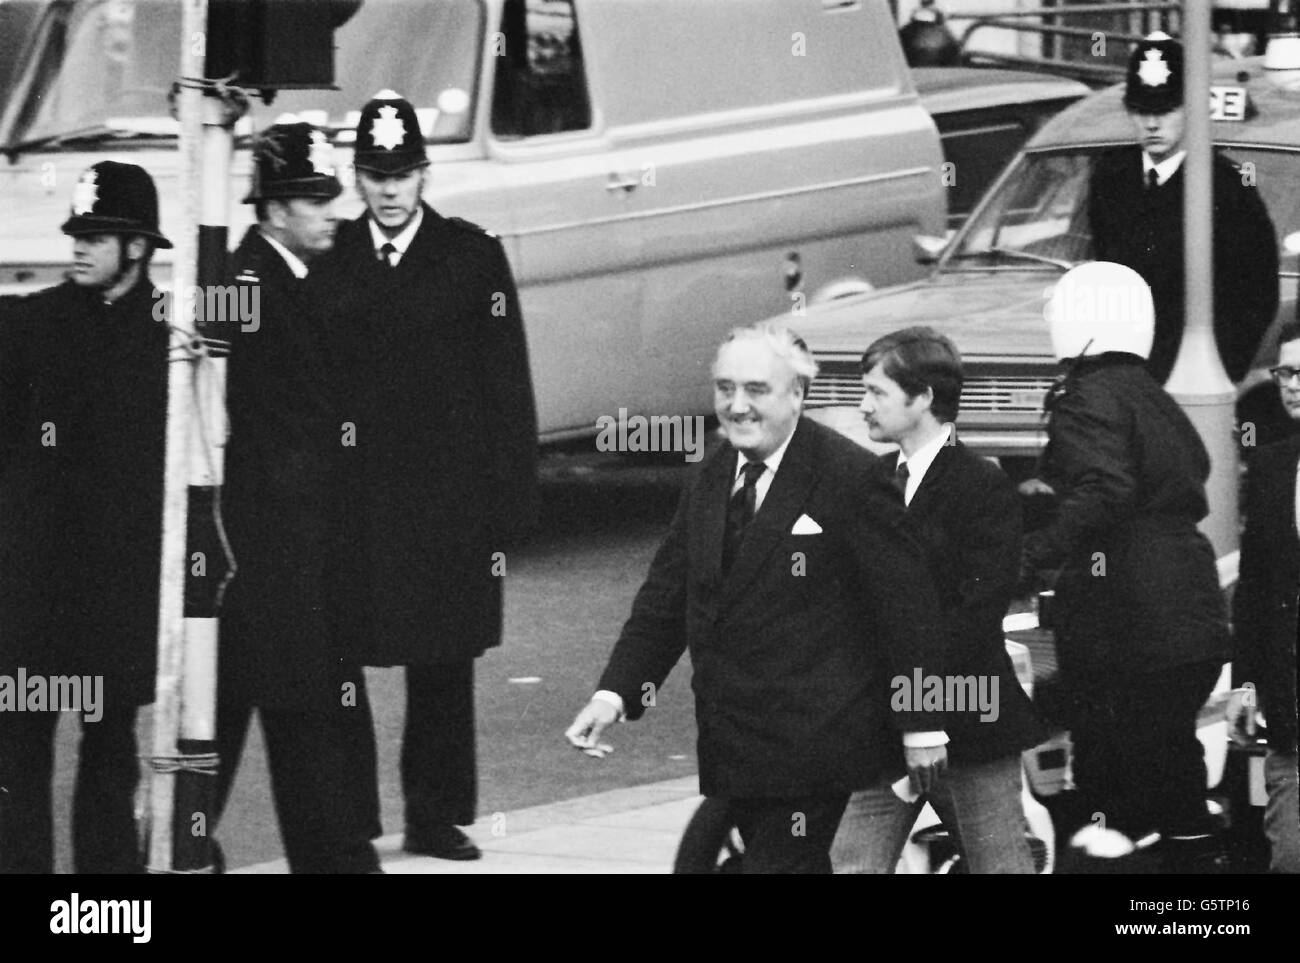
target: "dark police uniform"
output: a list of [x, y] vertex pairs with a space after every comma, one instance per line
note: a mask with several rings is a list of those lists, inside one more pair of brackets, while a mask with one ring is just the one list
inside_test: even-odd
[[[344, 638], [369, 647], [368, 665], [407, 665], [407, 711], [401, 759], [408, 850], [434, 851], [420, 843], [452, 824], [467, 825], [475, 819], [476, 793], [472, 661], [501, 640], [504, 550], [524, 532], [535, 513], [537, 429], [524, 329], [511, 270], [499, 239], [471, 223], [442, 216], [424, 203], [419, 229], [395, 267], [378, 258], [367, 214], [342, 226], [327, 267], [314, 272], [326, 286], [335, 350], [338, 418], [355, 429], [354, 444], [341, 449], [346, 496], [335, 592], [337, 625]], [[414, 109], [387, 92], [365, 106], [357, 128], [357, 168], [395, 174], [427, 164]], [[474, 851], [464, 845], [453, 858], [472, 858]]]
[[[1099, 157], [1091, 180], [1089, 211], [1095, 259], [1123, 264], [1137, 271], [1151, 288], [1156, 310], [1155, 340], [1146, 368], [1161, 385], [1169, 378], [1178, 353], [1185, 322], [1184, 285], [1183, 165], [1162, 185], [1152, 186], [1145, 175], [1141, 147], [1133, 145], [1108, 152]], [[1216, 338], [1226, 371], [1235, 383], [1244, 377], [1278, 308], [1278, 250], [1273, 225], [1256, 187], [1244, 184], [1241, 170], [1225, 156], [1216, 153], [1213, 166], [1214, 284], [1214, 322]], [[1125, 105], [1131, 110], [1162, 114], [1183, 105], [1181, 47], [1173, 40], [1147, 40], [1137, 46], [1130, 61]]]
[[[317, 308], [312, 307], [306, 285], [257, 226], [253, 226], [231, 258], [232, 284], [257, 292], [259, 311], [244, 331], [230, 319], [227, 400], [231, 432], [226, 452], [222, 513], [237, 568], [221, 609], [218, 698], [218, 813], [227, 800], [254, 707], [260, 714], [276, 807], [291, 872], [367, 872], [379, 866], [370, 839], [380, 833], [371, 717], [361, 667], [330, 632], [324, 577], [338, 510], [334, 469], [339, 441]], [[333, 198], [342, 190], [320, 148], [328, 146], [321, 134], [305, 123], [280, 123], [267, 130], [257, 145], [254, 187], [246, 202], [299, 197]]]
[[1155, 828], [1177, 835], [1204, 831], [1206, 774], [1195, 721], [1228, 655], [1228, 630], [1212, 546], [1196, 525], [1209, 511], [1204, 487], [1210, 471], [1209, 457], [1193, 425], [1171, 397], [1145, 372], [1141, 358], [1119, 351], [1075, 360], [1052, 405], [1048, 442], [1040, 472], [1061, 498], [1054, 522], [1024, 538], [1028, 568], [1063, 566], [1057, 583], [1057, 654], [1068, 697], [1076, 780], [1092, 811], [1104, 812], [1107, 826], [1134, 835]]
[[[140, 872], [133, 797], [139, 780], [135, 733], [136, 708], [154, 701], [169, 338], [167, 325], [155, 316], [161, 293], [144, 277], [111, 305], [99, 293], [68, 282], [6, 305], [0, 323], [0, 676], [100, 676], [103, 680], [103, 717], [83, 724], [73, 808], [73, 856], [77, 873]], [[0, 870], [45, 873], [53, 872], [51, 785], [57, 712], [0, 711]], [[118, 233], [146, 236], [157, 246], [172, 246], [158, 231], [157, 196], [149, 174], [133, 165], [102, 161], [83, 174], [73, 215], [63, 226], [65, 234]]]

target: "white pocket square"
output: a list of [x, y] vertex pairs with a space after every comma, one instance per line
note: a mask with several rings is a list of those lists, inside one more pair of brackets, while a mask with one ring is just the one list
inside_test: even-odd
[[791, 535], [809, 535], [822, 533], [822, 528], [811, 518], [805, 514], [800, 516], [794, 525], [791, 531]]

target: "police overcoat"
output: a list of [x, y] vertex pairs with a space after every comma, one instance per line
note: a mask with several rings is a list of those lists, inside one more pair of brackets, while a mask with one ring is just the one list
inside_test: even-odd
[[319, 278], [328, 307], [341, 442], [338, 448], [345, 500], [335, 572], [335, 598], [339, 630], [369, 648], [368, 664], [434, 664], [473, 658], [500, 642], [502, 586], [510, 571], [507, 550], [526, 531], [536, 511], [537, 428], [525, 335], [511, 269], [499, 240], [469, 222], [443, 217], [424, 204], [422, 222], [404, 257], [392, 269], [376, 259], [366, 215], [342, 225], [329, 261], [314, 268], [310, 280]]
[[155, 682], [168, 356], [168, 333], [160, 295], [146, 278], [112, 304], [69, 282], [5, 304], [0, 319], [0, 672], [104, 675], [106, 700], [122, 705], [152, 702]]

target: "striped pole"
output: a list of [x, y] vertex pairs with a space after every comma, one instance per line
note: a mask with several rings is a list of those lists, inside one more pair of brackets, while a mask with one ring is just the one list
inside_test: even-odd
[[204, 308], [232, 309], [207, 293], [219, 290], [225, 275], [229, 171], [236, 111], [214, 91], [191, 81], [204, 76], [205, 44], [193, 42], [207, 33], [207, 0], [184, 0], [180, 91], [177, 98], [180, 121], [184, 219], [174, 266], [171, 322], [173, 329], [170, 355], [157, 684], [155, 701], [148, 866], [151, 872], [210, 872], [213, 864], [211, 838], [216, 767], [215, 709], [218, 593], [227, 572], [219, 512], [223, 446], [226, 435], [224, 396], [226, 346], [218, 340], [223, 330], [231, 330], [229, 317], [212, 317]]

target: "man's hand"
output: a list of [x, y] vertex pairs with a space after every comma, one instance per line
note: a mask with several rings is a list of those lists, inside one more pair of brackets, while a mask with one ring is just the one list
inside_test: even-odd
[[1255, 698], [1256, 694], [1253, 688], [1233, 689], [1225, 706], [1224, 715], [1229, 727], [1229, 734], [1233, 741], [1240, 746], [1246, 747], [1254, 744], [1257, 728]]
[[919, 794], [926, 794], [936, 785], [947, 768], [947, 753], [946, 746], [934, 747], [905, 747], [906, 764], [913, 788]]
[[1051, 486], [1041, 479], [1037, 478], [1030, 478], [1020, 483], [1017, 489], [1020, 495], [1027, 497], [1042, 495], [1052, 496], [1055, 495], [1055, 491]]
[[566, 730], [565, 736], [574, 747], [602, 756], [606, 753], [602, 749], [609, 751], [609, 747], [602, 747], [598, 740], [604, 730], [618, 719], [618, 712], [613, 705], [603, 699], [593, 698], [578, 714], [570, 727]]

